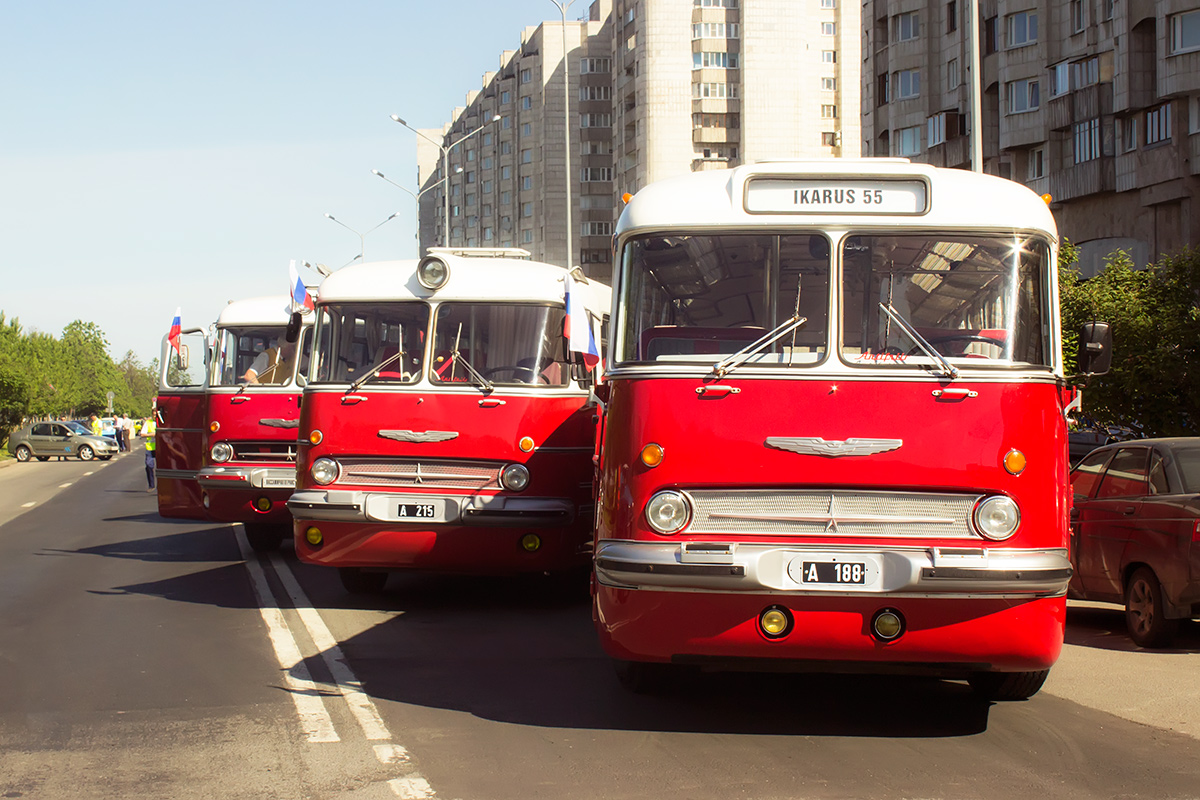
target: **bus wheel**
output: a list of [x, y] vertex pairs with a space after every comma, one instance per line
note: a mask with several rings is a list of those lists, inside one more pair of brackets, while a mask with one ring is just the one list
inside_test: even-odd
[[1127, 629], [1131, 639], [1140, 646], [1146, 648], [1159, 648], [1169, 646], [1177, 631], [1179, 621], [1166, 618], [1162, 594], [1162, 588], [1153, 571], [1146, 567], [1140, 567], [1132, 575], [1126, 587], [1125, 597]]
[[663, 663], [651, 662], [638, 662], [613, 659], [613, 664], [618, 680], [624, 688], [636, 694], [656, 694], [662, 691], [666, 686], [672, 673], [672, 665]]
[[353, 594], [376, 594], [382, 591], [386, 584], [388, 576], [386, 572], [368, 572], [359, 568], [349, 567], [338, 568], [339, 577], [345, 590]]
[[279, 549], [285, 537], [286, 528], [278, 525], [251, 523], [245, 523], [244, 528], [247, 541], [252, 549], [256, 552], [271, 552]]
[[996, 701], [1012, 701], [1028, 699], [1039, 691], [1049, 674], [1049, 670], [1024, 672], [983, 672], [971, 674], [968, 679], [968, 683], [975, 692], [986, 699]]

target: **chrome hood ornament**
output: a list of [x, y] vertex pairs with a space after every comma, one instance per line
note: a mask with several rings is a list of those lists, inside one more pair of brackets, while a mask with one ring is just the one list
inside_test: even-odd
[[904, 444], [902, 439], [855, 438], [828, 441], [820, 437], [769, 437], [764, 442], [765, 446], [801, 454], [830, 457], [871, 455], [898, 449]]
[[423, 431], [401, 430], [378, 430], [379, 437], [409, 443], [431, 443], [447, 441], [458, 437], [460, 433], [449, 431]]

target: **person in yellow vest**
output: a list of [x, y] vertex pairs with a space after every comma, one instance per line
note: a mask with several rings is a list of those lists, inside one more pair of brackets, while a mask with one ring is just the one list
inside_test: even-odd
[[102, 426], [98, 418], [95, 414], [91, 414], [89, 421], [89, 426], [93, 435], [100, 436], [102, 431]]
[[291, 377], [295, 363], [296, 343], [283, 340], [275, 347], [269, 348], [259, 353], [249, 368], [243, 376], [243, 380], [248, 383], [285, 384]]
[[156, 452], [155, 434], [156, 424], [152, 415], [143, 425], [139, 435], [145, 439], [145, 466], [148, 483], [148, 492], [154, 492], [156, 488], [155, 480]]

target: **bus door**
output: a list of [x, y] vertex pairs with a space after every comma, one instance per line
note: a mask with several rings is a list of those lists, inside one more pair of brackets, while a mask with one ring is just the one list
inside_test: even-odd
[[156, 408], [156, 477], [159, 512], [164, 517], [196, 519], [207, 519], [196, 477], [200, 466], [205, 444], [205, 415], [208, 355], [209, 350], [206, 336], [201, 329], [187, 329], [180, 334], [178, 353], [164, 336], [160, 357], [160, 380]]

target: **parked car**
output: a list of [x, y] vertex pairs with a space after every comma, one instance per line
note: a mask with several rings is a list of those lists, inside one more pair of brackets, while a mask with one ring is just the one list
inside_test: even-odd
[[97, 458], [104, 460], [110, 459], [119, 451], [115, 441], [107, 437], [95, 436], [89, 432], [81, 433], [67, 422], [37, 422], [26, 426], [14, 432], [9, 438], [8, 450], [19, 462], [26, 462], [35, 457], [42, 462], [54, 456], [62, 457], [73, 456], [85, 461]]
[[1168, 647], [1181, 620], [1200, 616], [1200, 437], [1134, 440], [1106, 445], [1089, 453], [1071, 473], [1074, 504], [1071, 513], [1071, 559], [1074, 569], [1069, 591], [1073, 598], [1125, 604], [1127, 629], [1134, 642], [1144, 647]]

